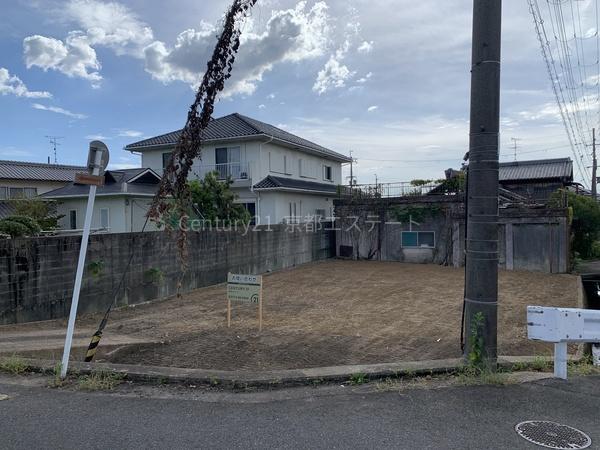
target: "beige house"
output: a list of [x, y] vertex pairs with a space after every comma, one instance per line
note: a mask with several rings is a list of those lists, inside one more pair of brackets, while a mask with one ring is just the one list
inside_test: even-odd
[[87, 168], [76, 166], [15, 161], [0, 160], [0, 200], [8, 200], [24, 198], [32, 198], [52, 190], [65, 186], [73, 181], [77, 172], [87, 172]]
[[0, 160], [0, 219], [13, 213], [12, 201], [24, 198], [33, 198], [45, 193], [62, 187], [73, 182], [76, 172], [87, 172], [87, 167], [18, 161]]

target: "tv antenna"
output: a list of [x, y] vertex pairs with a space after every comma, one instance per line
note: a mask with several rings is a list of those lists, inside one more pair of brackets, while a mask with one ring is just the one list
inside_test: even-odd
[[514, 161], [517, 161], [517, 147], [518, 141], [523, 140], [519, 138], [516, 138], [512, 137], [511, 140], [513, 141], [514, 157]]
[[57, 146], [62, 144], [57, 140], [62, 139], [65, 137], [63, 136], [56, 136], [46, 135], [45, 137], [49, 139], [49, 142], [53, 145], [54, 163], [55, 164], [57, 164]]

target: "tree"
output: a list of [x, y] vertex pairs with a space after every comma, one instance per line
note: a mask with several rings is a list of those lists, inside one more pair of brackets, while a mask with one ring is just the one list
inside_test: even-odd
[[[596, 257], [600, 257], [600, 254], [594, 254], [598, 247], [595, 243], [600, 240], [600, 204], [591, 197], [581, 195], [568, 191], [566, 193], [568, 205], [572, 213], [572, 250], [576, 256], [586, 259]], [[559, 206], [564, 204], [564, 200], [565, 191], [559, 189], [551, 198], [551, 206]]]
[[233, 182], [229, 177], [227, 180], [219, 180], [218, 176], [218, 172], [209, 172], [204, 179], [190, 182], [190, 188], [191, 198], [197, 214], [191, 215], [201, 215], [200, 218], [212, 224], [218, 219], [219, 223], [228, 224], [242, 223], [247, 224], [252, 220], [250, 214], [243, 205], [235, 202], [237, 195], [232, 191], [231, 186]]
[[51, 201], [42, 200], [38, 198], [34, 198], [30, 199], [19, 199], [14, 202], [14, 210], [16, 216], [22, 216], [32, 218], [38, 223], [42, 230], [53, 230], [59, 228], [58, 222], [63, 216], [56, 214], [56, 203]]
[[32, 236], [38, 235], [41, 231], [41, 227], [36, 220], [30, 217], [13, 215], [1, 220], [0, 221], [0, 234], [8, 235], [13, 238], [17, 237]]

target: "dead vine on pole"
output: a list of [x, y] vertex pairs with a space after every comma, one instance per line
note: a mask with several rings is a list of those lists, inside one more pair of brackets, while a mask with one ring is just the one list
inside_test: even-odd
[[194, 101], [189, 110], [186, 123], [163, 175], [159, 188], [148, 213], [149, 219], [155, 222], [161, 222], [169, 229], [170, 218], [177, 217], [177, 221], [182, 225], [177, 228], [177, 243], [183, 273], [187, 268], [187, 216], [191, 201], [188, 183], [188, 176], [194, 160], [200, 156], [204, 131], [211, 119], [217, 95], [223, 90], [226, 80], [231, 77], [235, 56], [239, 48], [241, 34], [240, 23], [247, 15], [258, 0], [234, 0], [224, 19], [223, 28], [195, 97]]

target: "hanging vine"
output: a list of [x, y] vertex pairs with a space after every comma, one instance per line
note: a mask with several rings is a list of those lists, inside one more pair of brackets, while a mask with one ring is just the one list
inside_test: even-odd
[[173, 152], [172, 157], [164, 172], [159, 188], [148, 213], [148, 219], [163, 224], [168, 228], [172, 228], [174, 223], [184, 225], [177, 227], [177, 242], [182, 271], [187, 270], [187, 215], [191, 205], [191, 198], [188, 182], [188, 176], [194, 160], [200, 156], [204, 131], [211, 120], [217, 95], [224, 89], [225, 81], [231, 77], [235, 57], [240, 45], [241, 28], [240, 24], [258, 0], [234, 0], [224, 19], [223, 28], [195, 97], [194, 101], [189, 110], [186, 123]]

